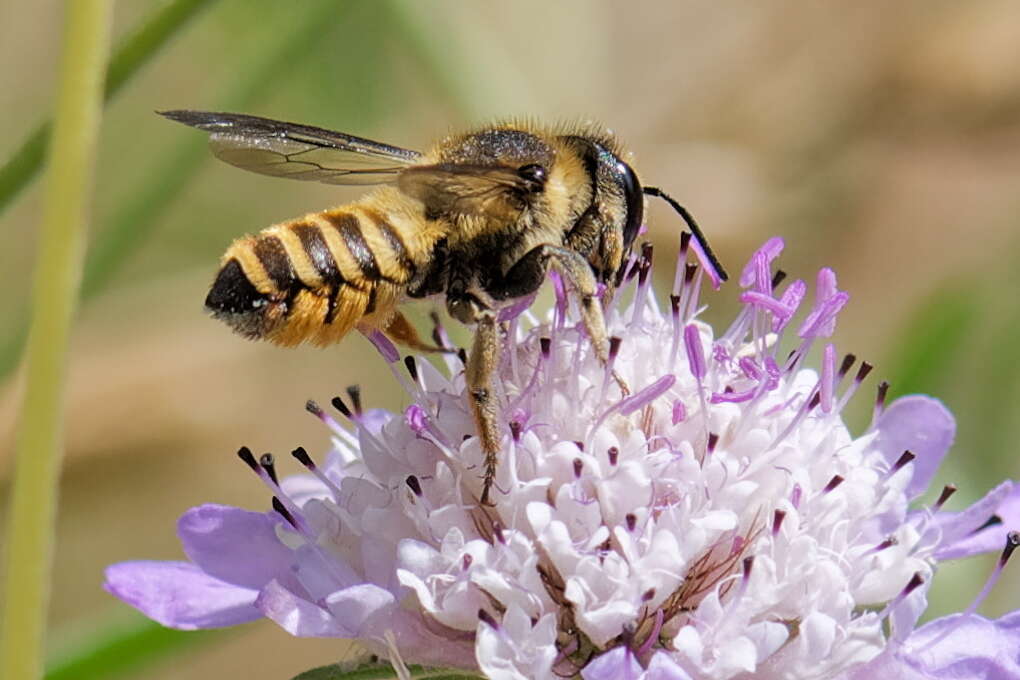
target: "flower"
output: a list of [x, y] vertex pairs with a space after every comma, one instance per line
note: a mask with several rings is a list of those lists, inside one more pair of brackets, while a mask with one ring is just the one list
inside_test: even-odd
[[[356, 638], [375, 654], [408, 662], [479, 670], [489, 678], [729, 678], [1020, 677], [1020, 612], [991, 622], [969, 610], [914, 629], [939, 562], [1016, 544], [1007, 528], [1020, 517], [1020, 488], [1006, 481], [967, 511], [946, 512], [951, 486], [929, 507], [910, 507], [928, 485], [954, 438], [955, 421], [939, 401], [915, 394], [885, 405], [886, 384], [879, 387], [872, 424], [861, 436], [851, 436], [840, 415], [872, 368], [848, 355], [838, 362], [831, 336], [847, 297], [828, 268], [818, 273], [813, 302], [798, 325], [793, 322], [809, 287], [771, 270], [784, 242], [773, 238], [755, 253], [740, 277], [742, 312], [721, 334], [699, 319], [702, 268], [681, 265], [665, 311], [650, 290], [651, 247], [636, 259], [622, 293], [606, 307], [612, 337], [609, 366], [600, 366], [556, 276], [557, 304], [543, 323], [519, 305], [507, 315], [502, 360], [495, 383], [506, 426], [491, 506], [481, 506], [483, 456], [467, 401], [461, 362], [450, 354], [445, 373], [425, 361], [405, 358], [409, 378], [398, 370], [399, 353], [381, 336], [373, 338], [414, 402], [402, 414], [361, 409], [359, 392], [333, 402], [354, 427], [349, 431], [311, 402], [308, 408], [333, 429], [335, 446], [320, 466], [301, 448], [293, 453], [310, 473], [278, 481], [273, 457], [240, 453], [273, 494], [274, 511], [262, 514], [213, 504], [194, 508], [183, 515], [178, 529], [189, 562], [129, 562], [107, 568], [106, 589], [164, 625], [186, 629], [226, 626], [267, 616], [293, 635]], [[805, 367], [810, 349], [823, 341], [819, 370]], [[632, 388], [621, 394], [613, 372]]]

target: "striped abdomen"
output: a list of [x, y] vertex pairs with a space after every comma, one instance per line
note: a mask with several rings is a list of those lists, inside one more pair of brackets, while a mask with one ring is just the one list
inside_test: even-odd
[[222, 259], [222, 264], [205, 303], [214, 316], [227, 322], [235, 331], [254, 339], [266, 339], [281, 345], [293, 345], [306, 341], [321, 345], [336, 342], [360, 322], [372, 327], [385, 323], [420, 266], [424, 265], [430, 249], [425, 229], [408, 217], [396, 220], [369, 201], [319, 213], [272, 226], [256, 235], [235, 240]]

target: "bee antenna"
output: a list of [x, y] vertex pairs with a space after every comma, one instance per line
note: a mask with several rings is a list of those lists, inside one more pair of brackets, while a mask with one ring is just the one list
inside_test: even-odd
[[657, 187], [644, 186], [642, 190], [644, 194], [665, 200], [681, 217], [687, 224], [713, 267], [723, 281], [728, 280], [728, 275], [711, 248], [706, 238], [692, 215], [673, 198]]

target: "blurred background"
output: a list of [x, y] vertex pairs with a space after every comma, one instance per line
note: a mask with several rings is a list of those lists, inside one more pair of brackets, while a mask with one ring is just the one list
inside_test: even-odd
[[[233, 455], [240, 444], [283, 455], [298, 444], [322, 452], [327, 433], [302, 407], [309, 397], [324, 403], [350, 383], [361, 383], [367, 404], [398, 409], [405, 404], [369, 343], [354, 335], [333, 350], [282, 350], [243, 341], [203, 314], [202, 302], [222, 252], [233, 238], [284, 219], [356, 199], [359, 190], [277, 180], [239, 171], [212, 158], [201, 135], [153, 114], [165, 108], [233, 110], [329, 127], [417, 149], [451, 130], [514, 114], [552, 121], [592, 117], [607, 123], [628, 145], [641, 178], [672, 193], [696, 215], [723, 262], [735, 272], [766, 237], [779, 234], [788, 241], [781, 268], [811, 282], [819, 266], [832, 266], [853, 299], [838, 321], [837, 349], [856, 353], [878, 367], [850, 417], [857, 432], [867, 425], [876, 381], [890, 379], [894, 395], [923, 390], [941, 397], [958, 416], [958, 442], [938, 480], [961, 487], [950, 507], [961, 508], [1004, 476], [1018, 477], [1020, 289], [1020, 7], [1010, 0], [793, 3], [686, 2], [632, 3], [525, 0], [511, 3], [303, 0], [212, 0], [110, 103], [103, 123], [92, 236], [93, 247], [71, 359], [67, 436], [51, 619], [55, 654], [106, 626], [133, 626], [137, 617], [100, 589], [104, 565], [124, 559], [180, 559], [174, 524], [185, 508], [209, 501], [266, 509], [267, 494]], [[63, 2], [0, 5], [0, 160], [6, 158], [51, 108]], [[17, 339], [24, 324], [41, 198], [38, 182], [0, 213], [0, 344], [0, 500], [5, 510], [18, 397]], [[292, 639], [270, 623], [256, 623], [219, 636], [142, 672], [146, 679], [223, 676], [278, 680], [342, 656], [346, 642]], [[929, 616], [961, 608], [978, 592], [993, 562], [986, 558], [940, 571]], [[647, 216], [663, 279], [670, 278], [680, 222], [657, 201]], [[982, 611], [991, 616], [1020, 607], [1020, 578], [1014, 568]], [[140, 0], [118, 3], [115, 35], [124, 36], [162, 4]], [[711, 296], [708, 320], [723, 323], [733, 315], [736, 286]]]

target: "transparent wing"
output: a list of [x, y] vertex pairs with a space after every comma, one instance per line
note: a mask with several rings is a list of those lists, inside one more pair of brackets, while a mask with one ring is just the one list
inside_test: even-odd
[[257, 173], [284, 178], [344, 185], [380, 184], [394, 181], [399, 173], [422, 157], [418, 152], [317, 127], [273, 120], [250, 115], [182, 110], [158, 112], [163, 116], [210, 133], [210, 146], [215, 156], [230, 164]]
[[418, 165], [401, 173], [397, 186], [405, 193], [419, 199], [435, 211], [471, 215], [486, 215], [492, 217], [511, 215], [521, 209], [520, 195], [527, 190], [526, 184], [514, 167], [464, 164], [439, 164], [435, 165]]

